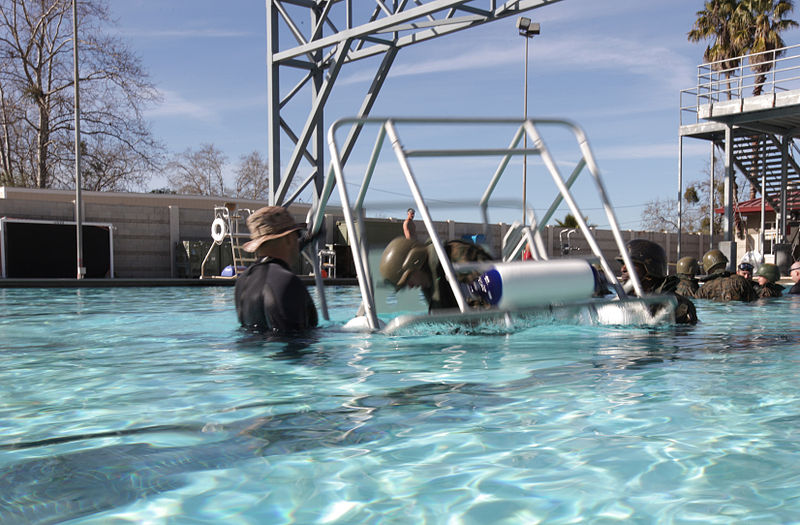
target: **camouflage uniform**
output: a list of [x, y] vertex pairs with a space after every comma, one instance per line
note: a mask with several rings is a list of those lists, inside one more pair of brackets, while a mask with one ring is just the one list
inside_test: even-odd
[[709, 299], [721, 302], [736, 301], [749, 302], [755, 300], [757, 297], [751, 282], [740, 275], [732, 274], [727, 271], [723, 271], [712, 274], [705, 280], [703, 285], [698, 289], [694, 296], [701, 299]]
[[675, 292], [686, 297], [694, 297], [695, 292], [699, 289], [699, 284], [698, 280], [692, 277], [678, 275], [679, 281], [677, 285]]
[[758, 298], [764, 298], [781, 297], [783, 294], [784, 286], [772, 282], [768, 282], [763, 286], [756, 284], [754, 285], [754, 289]]
[[[680, 280], [675, 276], [663, 277], [667, 272], [666, 254], [661, 246], [651, 241], [643, 239], [634, 239], [626, 243], [626, 249], [635, 267], [637, 264], [641, 266], [641, 270], [635, 270], [639, 278], [644, 295], [672, 295], [677, 301], [674, 312], [675, 322], [683, 324], [696, 324], [698, 320], [694, 304], [683, 295], [676, 293]], [[651, 305], [651, 311], [654, 316], [658, 313], [658, 305]], [[629, 275], [627, 271], [622, 274], [625, 281]], [[618, 257], [616, 261], [623, 263], [622, 257]]]
[[677, 304], [675, 308], [675, 322], [682, 324], [696, 324], [698, 320], [695, 306], [687, 297], [677, 291], [682, 281], [674, 276], [669, 276], [664, 278], [660, 283], [656, 281], [652, 291], [653, 294], [662, 294], [673, 295], [677, 300]]
[[[430, 310], [453, 308], [459, 308], [456, 300], [443, 268], [438, 259], [434, 246], [430, 244], [427, 248], [428, 252], [427, 268], [432, 277], [432, 287], [422, 289]], [[444, 247], [448, 257], [453, 264], [471, 262], [488, 262], [493, 260], [491, 256], [479, 246], [465, 241], [457, 240], [452, 240], [445, 243]], [[480, 276], [480, 272], [473, 271], [465, 273], [458, 273], [457, 278], [460, 282], [471, 283]], [[480, 302], [468, 299], [468, 303], [472, 306], [481, 306]]]

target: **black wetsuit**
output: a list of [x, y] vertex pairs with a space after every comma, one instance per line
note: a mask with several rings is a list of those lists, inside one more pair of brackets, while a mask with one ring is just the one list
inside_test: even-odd
[[787, 293], [788, 294], [800, 294], [800, 282], [798, 282], [793, 285]]
[[251, 266], [237, 278], [235, 289], [235, 303], [239, 320], [243, 327], [254, 331], [287, 333], [296, 332], [316, 327], [318, 320], [316, 308], [305, 286], [283, 260], [266, 257], [259, 262]]

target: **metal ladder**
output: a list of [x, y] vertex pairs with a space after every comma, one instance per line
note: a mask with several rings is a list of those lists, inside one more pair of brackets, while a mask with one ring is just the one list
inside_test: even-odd
[[[201, 266], [201, 279], [212, 278], [235, 278], [245, 268], [257, 260], [256, 255], [245, 251], [242, 247], [242, 241], [249, 241], [249, 232], [240, 226], [253, 211], [246, 208], [237, 209], [236, 203], [228, 202], [221, 206], [215, 206], [214, 211], [215, 218], [212, 223], [211, 235], [214, 242], [207, 253]], [[232, 276], [216, 276], [206, 275], [206, 265], [212, 253], [216, 246], [221, 246], [226, 240], [230, 241], [232, 260]]]

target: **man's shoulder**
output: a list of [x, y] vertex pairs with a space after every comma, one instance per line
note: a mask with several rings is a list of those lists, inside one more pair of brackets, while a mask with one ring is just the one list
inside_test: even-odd
[[279, 259], [269, 258], [265, 258], [248, 267], [237, 279], [237, 286], [249, 279], [267, 279], [271, 281], [280, 280], [286, 282], [293, 282], [302, 283], [295, 273], [291, 270], [285, 262]]
[[745, 278], [740, 275], [728, 272], [724, 272], [716, 275], [711, 279], [706, 282], [715, 282], [719, 285], [724, 285], [728, 286], [733, 285], [749, 287], [752, 287], [752, 282]]
[[715, 273], [707, 275], [701, 279], [704, 282], [710, 282], [725, 278], [731, 276], [731, 272], [726, 270], [722, 271], [719, 271]]
[[725, 272], [721, 274], [717, 274], [715, 278], [706, 281], [695, 294], [696, 298], [701, 298], [725, 301], [737, 300], [747, 302], [756, 299], [756, 293], [751, 282], [745, 278], [739, 275]]
[[447, 254], [451, 261], [490, 261], [494, 259], [481, 247], [473, 243], [463, 240], [455, 239], [446, 242], [445, 247]]
[[679, 278], [673, 275], [664, 277], [660, 282], [656, 282], [656, 284], [653, 289], [653, 292], [657, 294], [675, 292], [680, 282]]

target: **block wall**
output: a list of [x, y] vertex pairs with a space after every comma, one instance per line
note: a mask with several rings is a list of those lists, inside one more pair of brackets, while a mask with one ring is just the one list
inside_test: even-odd
[[[227, 200], [223, 198], [189, 196], [84, 192], [84, 222], [112, 223], [113, 232], [115, 276], [123, 278], [162, 278], [177, 277], [176, 252], [184, 241], [210, 241], [215, 206], [221, 206]], [[74, 194], [68, 191], [9, 188], [0, 187], [0, 217], [70, 222], [74, 220]], [[367, 237], [375, 247], [402, 233], [402, 219], [370, 219], [367, 228]], [[677, 258], [677, 234], [636, 231], [623, 231], [623, 239], [644, 238], [661, 244], [667, 252], [672, 272]], [[479, 223], [444, 221], [435, 223], [437, 233], [443, 240], [483, 234], [483, 226]], [[564, 251], [567, 238], [565, 228], [547, 227], [542, 238], [551, 257], [560, 257]], [[682, 256], [693, 256], [700, 259], [710, 246], [710, 238], [706, 235], [683, 234]], [[346, 244], [342, 215], [335, 208], [326, 216], [327, 232], [326, 242], [330, 244]], [[615, 259], [619, 251], [610, 230], [595, 230], [595, 237], [601, 250], [617, 270]], [[489, 225], [486, 245], [494, 255], [500, 254], [502, 238], [510, 226], [501, 223]], [[579, 231], [569, 235], [569, 254], [574, 255], [591, 255], [590, 245]], [[289, 209], [297, 221], [305, 221], [308, 205], [300, 204]], [[240, 208], [256, 209], [266, 204], [256, 201], [235, 200]], [[426, 238], [422, 221], [416, 221], [419, 238]]]

